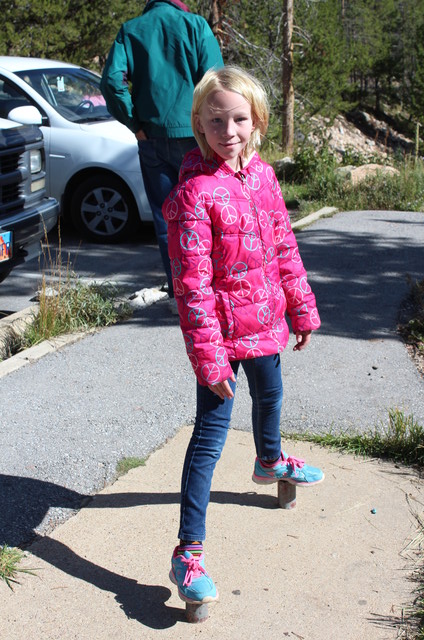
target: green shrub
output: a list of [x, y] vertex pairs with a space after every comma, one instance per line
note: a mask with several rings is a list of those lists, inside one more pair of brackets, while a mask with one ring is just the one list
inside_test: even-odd
[[304, 214], [325, 206], [333, 206], [341, 210], [375, 210], [424, 211], [424, 161], [407, 158], [396, 164], [400, 174], [376, 174], [368, 177], [354, 186], [336, 170], [342, 165], [351, 164], [357, 166], [371, 161], [358, 153], [348, 149], [341, 164], [335, 154], [323, 143], [318, 149], [311, 145], [304, 145], [293, 154], [293, 165], [282, 184], [282, 189], [285, 199], [298, 203], [297, 209]]
[[27, 328], [22, 337], [23, 348], [27, 348], [44, 340], [64, 334], [108, 326], [131, 314], [129, 305], [118, 305], [119, 290], [111, 284], [86, 284], [77, 278], [70, 275], [55, 289], [47, 287], [44, 278], [39, 298], [39, 309], [32, 322]]
[[15, 547], [9, 547], [6, 543], [2, 546], [0, 546], [0, 579], [5, 581], [7, 585], [10, 589], [13, 589], [13, 584], [18, 583], [17, 576], [18, 573], [25, 573], [34, 575], [34, 569], [28, 569], [20, 568], [19, 565], [25, 555], [23, 551]]

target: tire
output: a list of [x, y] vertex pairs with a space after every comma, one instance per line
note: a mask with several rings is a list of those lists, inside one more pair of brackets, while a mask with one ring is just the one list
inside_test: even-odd
[[126, 239], [136, 230], [140, 222], [137, 208], [134, 199], [127, 186], [118, 177], [98, 174], [86, 179], [78, 185], [71, 197], [70, 214], [71, 220], [75, 228], [87, 238], [95, 242], [112, 243]]

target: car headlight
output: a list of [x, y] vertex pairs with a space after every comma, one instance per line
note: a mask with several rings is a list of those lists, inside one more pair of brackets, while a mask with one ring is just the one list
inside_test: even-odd
[[38, 149], [34, 149], [30, 151], [30, 164], [31, 172], [32, 174], [39, 173], [42, 169], [42, 158], [41, 151]]

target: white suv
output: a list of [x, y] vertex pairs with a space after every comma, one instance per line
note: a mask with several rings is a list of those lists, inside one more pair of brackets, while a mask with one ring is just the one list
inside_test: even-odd
[[51, 60], [0, 56], [0, 117], [8, 117], [10, 110], [18, 106], [31, 105], [38, 109], [42, 117], [41, 129], [45, 139], [47, 179], [47, 193], [58, 200], [63, 215], [71, 220], [78, 230], [94, 241], [111, 242], [121, 240], [131, 235], [139, 227], [140, 222], [152, 220], [150, 207], [145, 192], [139, 163], [137, 142], [134, 134], [110, 115], [100, 91], [100, 76], [83, 68], [70, 64]]

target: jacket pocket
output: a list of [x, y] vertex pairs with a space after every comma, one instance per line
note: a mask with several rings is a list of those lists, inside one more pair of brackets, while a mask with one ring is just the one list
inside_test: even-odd
[[222, 334], [224, 338], [231, 338], [234, 333], [234, 320], [232, 310], [232, 305], [228, 293], [221, 291], [215, 291], [216, 313], [220, 326]]

